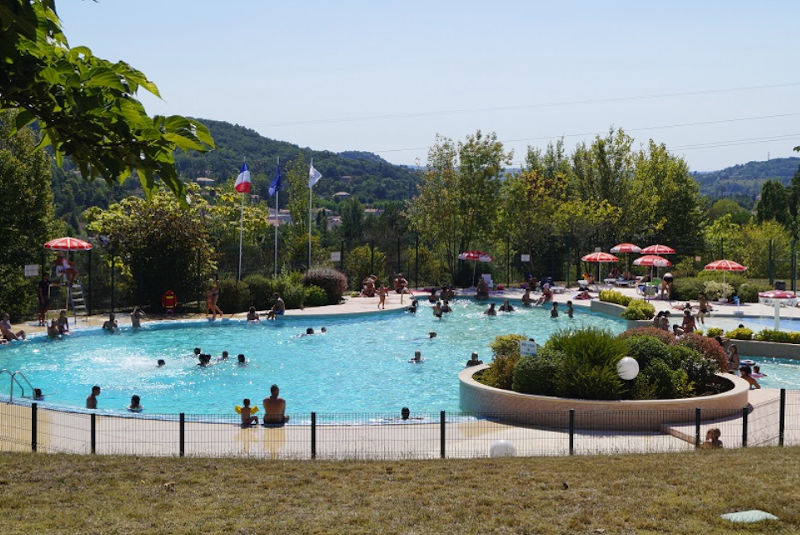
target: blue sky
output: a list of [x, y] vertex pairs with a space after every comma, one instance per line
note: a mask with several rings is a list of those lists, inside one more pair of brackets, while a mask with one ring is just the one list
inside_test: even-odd
[[549, 139], [564, 135], [567, 149], [613, 126], [622, 127], [643, 144], [651, 137], [685, 158], [693, 170], [711, 170], [746, 161], [797, 155], [790, 150], [800, 143], [800, 48], [796, 24], [800, 17], [800, 2], [523, 2], [501, 1], [309, 2], [142, 0], [61, 1], [56, 4], [71, 46], [84, 45], [108, 60], [124, 60], [143, 71], [159, 86], [163, 100], [141, 96], [150, 114], [181, 114], [239, 123], [272, 138], [318, 149], [374, 151], [393, 163], [423, 163], [437, 133], [459, 140], [476, 130], [494, 131], [520, 163], [528, 145], [544, 147]]

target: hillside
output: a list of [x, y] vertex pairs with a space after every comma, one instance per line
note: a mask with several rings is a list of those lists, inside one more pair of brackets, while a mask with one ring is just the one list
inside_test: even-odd
[[281, 166], [284, 171], [301, 152], [307, 162], [313, 157], [315, 167], [323, 174], [323, 178], [315, 187], [315, 193], [321, 197], [330, 198], [335, 192], [342, 191], [350, 193], [364, 203], [386, 200], [398, 200], [410, 198], [416, 192], [417, 174], [405, 167], [394, 165], [371, 153], [358, 151], [349, 151], [338, 153], [327, 151], [316, 151], [289, 143], [266, 138], [251, 129], [221, 121], [199, 119], [209, 128], [216, 144], [216, 150], [206, 154], [192, 153], [176, 153], [176, 164], [179, 173], [187, 181], [203, 176], [222, 182], [235, 176], [245, 156], [253, 178], [253, 193], [266, 197], [269, 183], [274, 173], [276, 158], [280, 156]]
[[701, 193], [713, 198], [740, 196], [754, 198], [759, 194], [763, 183], [770, 179], [779, 181], [787, 186], [800, 165], [800, 158], [796, 157], [790, 158], [778, 158], [765, 161], [753, 161], [728, 167], [721, 170], [702, 173], [696, 172], [692, 174], [699, 184]]

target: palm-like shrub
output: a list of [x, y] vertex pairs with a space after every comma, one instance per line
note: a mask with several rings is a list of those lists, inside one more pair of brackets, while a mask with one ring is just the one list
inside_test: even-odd
[[624, 384], [617, 371], [616, 365], [625, 354], [626, 344], [608, 331], [592, 327], [588, 327], [576, 330], [564, 330], [556, 332], [548, 341], [546, 345], [548, 349], [564, 352], [562, 364], [556, 375], [556, 389], [559, 396], [586, 399], [619, 399], [624, 389]]
[[309, 286], [314, 285], [323, 289], [326, 293], [328, 299], [327, 304], [338, 304], [347, 289], [348, 285], [346, 276], [337, 270], [326, 268], [319, 268], [308, 270], [302, 280], [303, 286]]

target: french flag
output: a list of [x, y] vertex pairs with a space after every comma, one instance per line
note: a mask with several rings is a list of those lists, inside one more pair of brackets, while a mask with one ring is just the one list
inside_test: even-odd
[[240, 193], [250, 193], [251, 189], [251, 185], [250, 174], [247, 164], [244, 162], [238, 175], [235, 184], [235, 190]]

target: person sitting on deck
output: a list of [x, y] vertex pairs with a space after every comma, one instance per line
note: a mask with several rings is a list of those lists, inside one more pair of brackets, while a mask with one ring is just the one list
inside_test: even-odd
[[3, 338], [10, 341], [13, 340], [24, 339], [26, 338], [26, 334], [24, 330], [20, 330], [16, 332], [12, 332], [12, 327], [10, 321], [10, 317], [8, 313], [4, 313], [0, 322], [0, 332]]
[[272, 296], [275, 301], [275, 303], [267, 315], [267, 320], [275, 320], [278, 315], [284, 315], [286, 308], [285, 302], [276, 291]]
[[242, 427], [247, 427], [251, 425], [258, 425], [258, 416], [251, 416], [250, 398], [244, 398], [242, 407], [240, 408], [241, 422]]
[[275, 384], [273, 384], [270, 389], [271, 395], [263, 400], [263, 408], [265, 412], [263, 419], [263, 424], [279, 424], [289, 422], [289, 416], [285, 415], [285, 410], [286, 404], [285, 400], [279, 397], [279, 387]]

